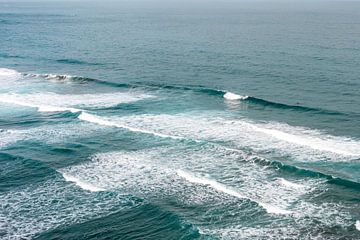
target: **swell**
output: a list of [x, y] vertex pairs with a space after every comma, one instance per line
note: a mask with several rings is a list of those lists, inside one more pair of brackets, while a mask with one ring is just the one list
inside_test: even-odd
[[308, 169], [303, 168], [292, 165], [287, 164], [280, 161], [274, 160], [269, 160], [261, 157], [255, 156], [248, 158], [249, 161], [252, 161], [260, 165], [270, 167], [285, 172], [294, 174], [298, 176], [305, 177], [318, 178], [325, 179], [328, 184], [332, 184], [356, 190], [360, 190], [360, 183], [350, 180], [339, 177], [332, 176], [332, 175], [317, 171], [316, 170]]
[[94, 83], [108, 86], [112, 87], [125, 88], [133, 88], [136, 86], [124, 83], [117, 83], [98, 79], [94, 78], [79, 76], [75, 76], [63, 74], [43, 74], [27, 73], [23, 73], [23, 76], [29, 78], [42, 78], [48, 80], [60, 81], [60, 82], [64, 81], [68, 81], [78, 83]]
[[73, 59], [59, 59], [57, 60], [56, 61], [56, 62], [65, 64], [76, 65], [88, 65], [90, 66], [103, 65], [99, 63], [94, 63], [81, 60]]
[[306, 112], [317, 113], [331, 115], [348, 115], [348, 114], [341, 112], [328, 110], [326, 109], [309, 107], [300, 105], [292, 105], [281, 103], [270, 101], [265, 99], [259, 98], [252, 96], [241, 96], [234, 93], [229, 92], [229, 91], [210, 88], [205, 87], [200, 85], [198, 86], [190, 86], [174, 85], [151, 83], [143, 83], [139, 82], [134, 84], [129, 85], [129, 87], [136, 87], [145, 86], [157, 88], [162, 89], [176, 90], [191, 91], [206, 94], [212, 96], [223, 97], [227, 94], [232, 94], [240, 97], [232, 100], [240, 100], [238, 101], [259, 105], [266, 107], [271, 107], [280, 109], [291, 110]]
[[265, 99], [259, 98], [252, 96], [242, 96], [223, 90], [214, 89], [199, 85], [197, 86], [193, 86], [173, 85], [157, 83], [142, 82], [126, 83], [117, 83], [98, 79], [79, 76], [62, 75], [52, 74], [33, 74], [25, 73], [24, 76], [29, 77], [41, 77], [49, 80], [66, 81], [72, 81], [80, 83], [92, 82], [113, 87], [126, 88], [140, 88], [152, 90], [156, 90], [161, 89], [166, 90], [189, 91], [205, 94], [210, 96], [221, 97], [223, 98], [226, 94], [230, 94], [239, 96], [238, 98], [232, 99], [246, 103], [279, 109], [313, 113], [313, 114], [332, 115], [359, 116], [358, 113], [343, 112], [305, 106], [299, 105], [293, 105], [271, 101]]
[[173, 212], [151, 203], [144, 203], [129, 209], [119, 211], [106, 216], [93, 219], [80, 223], [76, 223], [72, 225], [66, 225], [39, 234], [33, 237], [36, 239], [54, 239], [60, 236], [65, 239], [87, 239], [91, 238], [102, 239], [118, 239], [120, 235], [122, 239], [195, 239], [200, 238], [200, 234], [196, 227], [191, 224], [184, 221], [180, 216]]
[[266, 107], [268, 106], [271, 107], [280, 109], [293, 110], [305, 112], [318, 113], [330, 115], [348, 115], [342, 112], [334, 111], [318, 108], [314, 108], [305, 106], [297, 105], [291, 105], [280, 103], [274, 102], [259, 98], [253, 97], [248, 97], [248, 98], [244, 100], [247, 101], [251, 103], [260, 105]]
[[37, 160], [14, 155], [7, 153], [0, 153], [0, 164], [1, 168], [0, 177], [0, 192], [10, 191], [15, 188], [27, 185], [30, 183], [33, 184], [42, 182], [48, 178], [50, 178], [56, 174], [55, 170], [54, 170], [46, 164], [41, 161]]

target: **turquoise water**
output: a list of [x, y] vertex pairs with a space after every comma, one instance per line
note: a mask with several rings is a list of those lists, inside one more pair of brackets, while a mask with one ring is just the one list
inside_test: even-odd
[[360, 2], [277, 3], [271, 2], [185, 2], [126, 1], [114, 3], [85, 2], [0, 2], [0, 239], [360, 239]]

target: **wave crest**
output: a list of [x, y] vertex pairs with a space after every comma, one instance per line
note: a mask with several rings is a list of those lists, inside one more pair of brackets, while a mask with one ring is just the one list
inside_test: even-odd
[[19, 72], [13, 69], [4, 68], [0, 68], [0, 80], [13, 80], [18, 78], [22, 75]]
[[81, 188], [85, 190], [87, 190], [93, 192], [106, 191], [106, 189], [97, 187], [91, 184], [85, 182], [73, 176], [63, 173], [62, 174], [62, 175], [67, 182], [72, 182], [74, 183]]
[[248, 96], [242, 96], [234, 93], [228, 92], [227, 92], [222, 96], [227, 100], [244, 100], [248, 98]]

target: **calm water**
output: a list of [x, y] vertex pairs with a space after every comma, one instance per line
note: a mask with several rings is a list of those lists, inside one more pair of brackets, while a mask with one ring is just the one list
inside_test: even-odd
[[124, 1], [115, 3], [87, 2], [72, 3], [50, 2], [34, 3], [0, 2], [0, 239], [315, 239], [360, 239], [360, 2], [277, 3], [269, 2], [186, 2]]

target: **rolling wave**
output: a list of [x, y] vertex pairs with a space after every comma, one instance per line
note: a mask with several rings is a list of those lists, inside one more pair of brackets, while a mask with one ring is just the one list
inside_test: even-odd
[[297, 105], [291, 105], [270, 101], [265, 99], [259, 98], [252, 96], [242, 95], [224, 90], [209, 88], [202, 86], [190, 86], [172, 85], [164, 84], [148, 83], [138, 82], [140, 83], [131, 84], [126, 87], [132, 87], [132, 88], [148, 86], [160, 89], [175, 90], [190, 91], [202, 93], [212, 96], [216, 96], [225, 98], [225, 99], [234, 101], [236, 100], [249, 103], [254, 104], [260, 105], [266, 107], [271, 107], [279, 109], [293, 110], [296, 111], [316, 113], [330, 115], [349, 115], [346, 113], [318, 108], [309, 107], [305, 106]]
[[[214, 168], [219, 168], [217, 158], [212, 154], [220, 154], [213, 152], [200, 152], [208, 162], [204, 165], [201, 160], [193, 162], [189, 162], [179, 156], [170, 149], [157, 148], [142, 151], [128, 152], [121, 152], [99, 153], [92, 157], [91, 161], [85, 163], [77, 166], [71, 166], [60, 171], [82, 179], [87, 182], [92, 183], [96, 182], [101, 188], [105, 188], [111, 191], [124, 191], [139, 195], [148, 196], [161, 194], [161, 198], [168, 196], [177, 196], [177, 199], [184, 201], [194, 200], [204, 202], [211, 201], [215, 197], [221, 202], [230, 200], [229, 196], [241, 199], [246, 199], [257, 204], [256, 211], [263, 209], [272, 214], [291, 214], [291, 211], [283, 209], [277, 206], [287, 207], [290, 202], [297, 200], [297, 196], [303, 194], [303, 190], [297, 190], [296, 195], [292, 189], [284, 188], [278, 185], [276, 181], [272, 181], [262, 182], [270, 172], [261, 168], [249, 166], [244, 166], [245, 169], [237, 176], [241, 179], [246, 180], [248, 176], [257, 177], [256, 172], [260, 170], [263, 175], [258, 175], [257, 179], [261, 185], [261, 189], [257, 182], [246, 182], [240, 188], [243, 194], [224, 184], [214, 180], [204, 177], [198, 177], [187, 171], [181, 170], [183, 167], [200, 169], [208, 171], [207, 167]], [[187, 182], [203, 185], [209, 189], [199, 187], [194, 188], [183, 181], [184, 178]], [[197, 151], [191, 150], [189, 154], [192, 159], [198, 155]], [[266, 195], [270, 193], [279, 197], [272, 199], [268, 199]], [[224, 161], [232, 161], [232, 158], [225, 158]], [[166, 161], [166, 159], [171, 159], [171, 161]], [[247, 206], [253, 208], [253, 205]], [[246, 205], [246, 202], [241, 201]]]
[[292, 105], [270, 101], [265, 99], [259, 98], [252, 96], [240, 95], [236, 93], [230, 92], [223, 90], [209, 88], [202, 86], [190, 86], [172, 85], [152, 83], [148, 83], [140, 82], [128, 84], [124, 83], [117, 83], [98, 79], [79, 76], [64, 75], [58, 74], [37, 74], [25, 73], [24, 76], [31, 77], [39, 77], [44, 78], [48, 80], [63, 81], [71, 81], [83, 83], [88, 82], [93, 82], [110, 86], [124, 88], [153, 88], [167, 90], [172, 90], [191, 91], [206, 94], [213, 96], [217, 96], [222, 97], [227, 100], [234, 101], [241, 101], [245, 103], [260, 105], [264, 107], [273, 107], [271, 108], [290, 110], [304, 112], [308, 112], [316, 114], [335, 115], [354, 115], [358, 116], [358, 113], [348, 113], [330, 110], [319, 108], [310, 107], [299, 105]]
[[60, 74], [45, 74], [27, 73], [23, 73], [22, 75], [27, 78], [40, 78], [52, 81], [62, 82], [66, 82], [87, 83], [93, 83], [105, 85], [113, 87], [124, 88], [134, 88], [134, 86], [129, 84], [121, 83], [116, 83], [102, 80], [94, 78], [79, 76]]
[[[356, 190], [360, 190], [360, 183], [350, 180], [339, 177], [334, 176], [315, 170], [308, 169], [299, 167], [294, 165], [287, 164], [280, 161], [275, 160], [271, 160], [257, 156], [250, 157], [247, 161], [251, 161], [261, 165], [281, 170], [286, 172], [295, 174], [301, 177], [321, 178], [326, 180], [327, 183], [354, 189]], [[300, 188], [303, 186], [296, 184], [296, 188]]]
[[[274, 226], [288, 228], [289, 221], [298, 223], [289, 230], [305, 230], [310, 234], [318, 234], [317, 226], [324, 228], [332, 228], [338, 225], [354, 227], [354, 220], [342, 205], [327, 199], [322, 202], [314, 202], [312, 192], [316, 193], [315, 197], [328, 192], [328, 182], [314, 178], [299, 176], [295, 174], [284, 174], [276, 168], [264, 167], [260, 164], [252, 164], [251, 159], [244, 159], [245, 163], [241, 164], [236, 156], [220, 149], [207, 146], [195, 146], [191, 148], [184, 143], [184, 148], [175, 147], [159, 147], [137, 151], [109, 152], [95, 154], [91, 160], [76, 166], [70, 166], [60, 171], [66, 173], [112, 191], [126, 192], [149, 200], [154, 199], [158, 202], [166, 202], [168, 198], [177, 200], [171, 202], [171, 209], [191, 222], [196, 222], [199, 229], [206, 231], [206, 229], [214, 226], [208, 224], [208, 217], [215, 219], [219, 218], [221, 222], [220, 230], [229, 223], [233, 226], [242, 224], [244, 219], [253, 225], [261, 227], [265, 220], [276, 220]], [[195, 205], [205, 215], [192, 213]], [[297, 179], [293, 182], [284, 178]], [[315, 227], [313, 221], [318, 223]], [[196, 175], [192, 173], [196, 170]], [[274, 233], [269, 233], [272, 237]]]
[[41, 78], [49, 80], [62, 81], [68, 81], [83, 82], [87, 82], [98, 81], [98, 80], [90, 78], [85, 77], [68, 75], [60, 74], [38, 74], [28, 73], [24, 73], [23, 75], [24, 77], [33, 78]]

